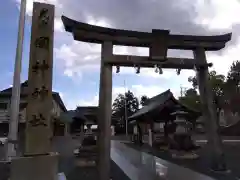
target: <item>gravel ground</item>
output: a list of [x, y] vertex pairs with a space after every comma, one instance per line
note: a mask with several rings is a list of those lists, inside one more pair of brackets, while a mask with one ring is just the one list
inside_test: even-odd
[[240, 143], [238, 144], [225, 144], [224, 146], [224, 150], [226, 158], [227, 165], [228, 167], [231, 171], [231, 173], [226, 175], [226, 174], [215, 173], [213, 172], [209, 169], [210, 165], [209, 166], [211, 156], [209, 152], [206, 147], [201, 148], [197, 153], [201, 157], [196, 160], [188, 160], [176, 159], [172, 158], [170, 153], [166, 151], [160, 151], [152, 148], [146, 145], [144, 145], [140, 147], [131, 143], [125, 143], [132, 148], [149, 153], [160, 158], [171, 162], [179, 165], [210, 176], [218, 180], [239, 180], [240, 178], [236, 178], [240, 176], [240, 168], [239, 164], [240, 160]]

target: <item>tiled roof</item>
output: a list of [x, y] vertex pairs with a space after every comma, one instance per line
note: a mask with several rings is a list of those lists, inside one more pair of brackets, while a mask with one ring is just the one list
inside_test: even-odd
[[97, 106], [78, 106], [75, 111], [76, 111], [77, 114], [80, 115], [84, 116], [87, 120], [87, 122], [91, 124], [95, 124], [97, 123], [98, 113], [99, 107]]
[[156, 96], [155, 96], [148, 100], [147, 105], [144, 106], [134, 114], [128, 118], [130, 119], [130, 120], [141, 116], [142, 115], [147, 113], [153, 110], [154, 110], [163, 104], [174, 95], [169, 91], [171, 90], [168, 90], [164, 92]]
[[161, 100], [162, 101], [166, 98], [173, 96], [172, 91], [171, 93], [170, 89], [166, 90], [166, 91], [155, 96], [147, 100], [148, 105], [149, 104], [155, 101], [157, 101]]
[[77, 111], [85, 115], [85, 116], [88, 115], [96, 115], [97, 117], [99, 107], [97, 106], [78, 106], [76, 109]]
[[[26, 81], [22, 83], [21, 84], [21, 92], [23, 92], [23, 95], [25, 93], [27, 85], [27, 81]], [[10, 87], [1, 91], [0, 92], [1, 93], [11, 93], [12, 91], [12, 87]]]
[[74, 119], [79, 119], [77, 120], [83, 121], [83, 123], [87, 121], [87, 119], [83, 114], [79, 113], [74, 110], [70, 110], [61, 114], [60, 119], [65, 122], [72, 123]]
[[52, 92], [53, 97], [55, 100], [57, 102], [64, 112], [67, 112], [67, 110], [58, 92]]
[[127, 119], [131, 120], [130, 121], [134, 120], [148, 113], [152, 112], [157, 109], [160, 111], [163, 107], [164, 108], [166, 103], [170, 100], [172, 100], [175, 104], [176, 106], [183, 107], [187, 109], [192, 112], [197, 112], [190, 108], [182, 104], [176, 99], [174, 97], [170, 89], [166, 91], [149, 99], [147, 103], [148, 104], [144, 106], [138, 111]]

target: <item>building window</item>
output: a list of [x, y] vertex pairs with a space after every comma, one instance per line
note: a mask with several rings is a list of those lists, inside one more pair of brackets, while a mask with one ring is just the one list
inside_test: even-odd
[[0, 103], [0, 109], [8, 109], [10, 105], [7, 104], [9, 103]]

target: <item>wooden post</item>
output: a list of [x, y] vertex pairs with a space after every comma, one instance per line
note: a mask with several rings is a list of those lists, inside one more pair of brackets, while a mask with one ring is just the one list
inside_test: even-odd
[[152, 119], [150, 123], [152, 124], [150, 124], [151, 134], [151, 138], [152, 146], [154, 146], [155, 141], [155, 137], [154, 126], [154, 122]]
[[148, 125], [148, 143], [152, 148], [153, 142], [153, 134], [152, 127], [152, 123], [150, 120], [150, 123]]
[[79, 137], [80, 140], [81, 145], [82, 144], [84, 137], [84, 124], [81, 124], [80, 127], [80, 139]]
[[99, 133], [98, 138], [99, 153], [98, 166], [99, 179], [102, 180], [109, 180], [110, 178], [110, 149], [111, 125], [112, 103], [112, 66], [106, 63], [105, 62], [112, 57], [113, 50], [113, 46], [112, 42], [105, 42], [102, 44], [101, 59], [101, 64], [100, 81], [99, 102], [99, 110], [98, 129]]
[[64, 131], [64, 136], [68, 136], [69, 134], [69, 123], [67, 122], [65, 122]]
[[[202, 110], [205, 122], [207, 132], [208, 140], [208, 144], [210, 148], [212, 155], [211, 153], [212, 161], [211, 168], [214, 170], [219, 171], [226, 170], [226, 166], [225, 162], [224, 155], [222, 148], [222, 144], [220, 136], [218, 132], [219, 125], [218, 124], [216, 108], [213, 102], [213, 96], [211, 88], [209, 82], [209, 75], [208, 66], [203, 66], [205, 67], [201, 67], [197, 68], [197, 76], [199, 88], [201, 102], [202, 106]], [[194, 56], [196, 60], [196, 63], [203, 64], [207, 64], [206, 55], [205, 56], [205, 51], [203, 48], [199, 48], [194, 51]]]

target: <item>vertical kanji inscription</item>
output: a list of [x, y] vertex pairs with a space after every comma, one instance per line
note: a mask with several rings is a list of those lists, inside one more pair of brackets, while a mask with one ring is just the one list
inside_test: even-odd
[[40, 11], [40, 13], [38, 17], [39, 22], [39, 26], [40, 28], [48, 25], [50, 17], [49, 18], [49, 14], [48, 9], [44, 8], [43, 7]]
[[39, 3], [35, 2], [33, 7], [32, 26], [31, 36], [30, 55], [29, 67], [28, 80], [28, 94], [27, 117], [26, 136], [26, 140], [25, 155], [32, 155], [45, 154], [50, 152], [50, 148], [51, 128], [50, 124], [51, 122], [52, 98], [52, 81], [53, 47], [54, 21], [54, 6], [49, 4]]

